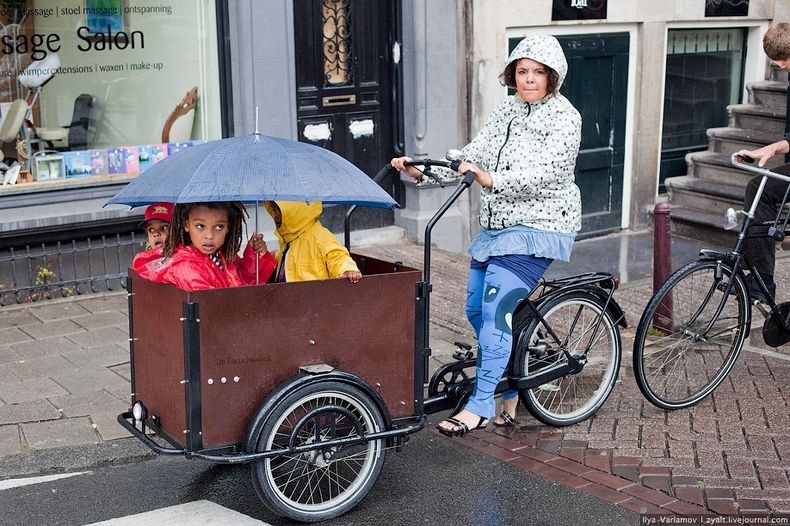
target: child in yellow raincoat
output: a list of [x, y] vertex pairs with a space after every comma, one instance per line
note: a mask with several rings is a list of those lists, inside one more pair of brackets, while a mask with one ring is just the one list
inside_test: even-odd
[[322, 204], [318, 202], [264, 201], [264, 207], [274, 220], [276, 227], [275, 233], [281, 246], [275, 255], [277, 265], [273, 278], [275, 282], [291, 282], [344, 277], [353, 283], [359, 282], [362, 275], [348, 251], [338, 241], [334, 234], [322, 225], [318, 218], [322, 212]]

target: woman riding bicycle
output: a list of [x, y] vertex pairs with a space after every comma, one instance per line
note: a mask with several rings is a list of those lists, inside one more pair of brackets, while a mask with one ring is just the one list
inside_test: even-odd
[[[581, 138], [581, 116], [559, 90], [567, 72], [567, 63], [559, 42], [550, 35], [532, 35], [523, 39], [511, 53], [500, 79], [504, 85], [516, 89], [516, 94], [507, 97], [495, 108], [478, 134], [463, 150], [466, 161], [460, 164], [459, 172], [472, 171], [481, 187], [479, 220], [481, 229], [468, 248], [472, 258], [468, 277], [466, 314], [479, 340], [475, 389], [464, 409], [438, 424], [439, 431], [448, 436], [461, 436], [467, 431], [484, 428], [495, 412], [494, 391], [508, 363], [512, 340], [511, 316], [518, 303], [530, 293], [553, 259], [568, 261], [576, 233], [580, 228], [581, 207], [580, 192], [574, 181], [574, 171]], [[493, 425], [504, 426], [513, 424], [518, 400], [515, 390], [503, 394], [503, 411]], [[417, 169], [403, 165], [410, 157], [398, 157], [390, 161], [393, 167], [417, 180], [423, 176]]]

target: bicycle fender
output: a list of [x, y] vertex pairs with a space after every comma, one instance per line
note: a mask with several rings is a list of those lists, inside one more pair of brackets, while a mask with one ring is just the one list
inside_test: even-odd
[[570, 293], [582, 292], [590, 294], [603, 302], [606, 306], [606, 311], [615, 322], [618, 325], [623, 328], [627, 328], [628, 326], [624, 311], [615, 299], [613, 295], [610, 298], [610, 292], [598, 286], [592, 285], [586, 285], [570, 288], [559, 289], [548, 293], [534, 302], [536, 307], [548, 299], [558, 297]]
[[259, 437], [269, 415], [274, 408], [279, 403], [294, 390], [316, 383], [334, 381], [348, 384], [358, 388], [371, 398], [380, 410], [385, 424], [385, 429], [392, 429], [392, 420], [389, 410], [378, 392], [360, 378], [352, 374], [340, 371], [333, 371], [320, 374], [310, 374], [302, 372], [280, 384], [268, 395], [251, 419], [243, 446], [245, 451], [254, 451]]

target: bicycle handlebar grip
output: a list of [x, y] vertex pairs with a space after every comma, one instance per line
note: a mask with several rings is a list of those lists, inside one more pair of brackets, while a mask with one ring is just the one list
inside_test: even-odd
[[462, 182], [466, 187], [470, 187], [472, 183], [473, 183], [475, 179], [475, 175], [473, 171], [469, 170], [465, 172], [464, 171]]
[[734, 153], [732, 158], [735, 162], [739, 163], [748, 164], [752, 164], [757, 160], [753, 158], [745, 155], [739, 154], [735, 154]]

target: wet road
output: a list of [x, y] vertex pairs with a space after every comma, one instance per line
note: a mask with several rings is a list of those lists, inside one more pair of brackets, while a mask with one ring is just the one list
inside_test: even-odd
[[[498, 525], [535, 524], [583, 524], [634, 525], [639, 523], [639, 516], [627, 510], [472, 451], [454, 441], [425, 431], [415, 435], [403, 451], [389, 453], [379, 480], [361, 504], [345, 515], [323, 524], [362, 525], [465, 524]], [[290, 524], [267, 510], [258, 499], [252, 486], [249, 467], [216, 465], [176, 458], [157, 457], [142, 463], [100, 468], [59, 480], [0, 490], [0, 524], [33, 526], [88, 524], [138, 514], [179, 504], [206, 500], [214, 504], [268, 524]], [[229, 515], [222, 523], [233, 523], [240, 520]], [[198, 519], [193, 517], [183, 524], [195, 524]]]

